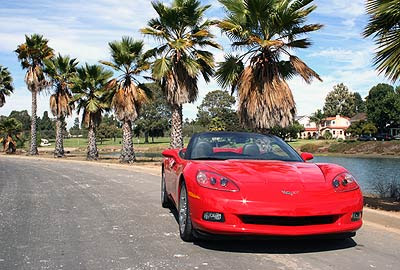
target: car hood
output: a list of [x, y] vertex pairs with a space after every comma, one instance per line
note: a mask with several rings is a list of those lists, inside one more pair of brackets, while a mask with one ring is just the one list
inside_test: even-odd
[[325, 177], [320, 168], [315, 163], [295, 162], [273, 161], [245, 160], [227, 160], [223, 161], [213, 161], [201, 162], [211, 170], [227, 177], [239, 183], [263, 183], [267, 184], [272, 183], [300, 183], [304, 184], [309, 183], [325, 183]]

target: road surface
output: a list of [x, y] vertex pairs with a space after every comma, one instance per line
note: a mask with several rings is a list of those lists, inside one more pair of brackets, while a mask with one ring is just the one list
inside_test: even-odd
[[11, 158], [0, 155], [0, 270], [14, 269], [91, 269], [95, 270], [108, 269], [227, 269], [231, 270], [240, 269], [341, 269], [400, 269], [400, 234], [366, 224], [353, 240], [341, 241], [276, 241], [246, 242], [236, 241], [184, 243], [179, 239], [177, 222], [170, 210], [161, 208], [159, 198], [159, 176], [114, 166], [106, 166], [93, 163], [44, 160], [39, 160], [32, 158]]

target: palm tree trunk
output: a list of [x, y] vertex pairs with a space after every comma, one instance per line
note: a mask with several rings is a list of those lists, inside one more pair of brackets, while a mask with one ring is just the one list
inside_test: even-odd
[[96, 141], [96, 129], [94, 124], [92, 120], [90, 120], [88, 134], [88, 140], [87, 155], [87, 159], [90, 160], [97, 160], [98, 158], [98, 153]]
[[182, 105], [172, 105], [172, 119], [171, 136], [171, 140], [170, 144], [171, 148], [175, 149], [178, 148], [183, 148], [182, 124]]
[[133, 145], [132, 136], [132, 132], [131, 121], [127, 120], [125, 120], [122, 127], [123, 133], [123, 141], [122, 150], [120, 158], [120, 162], [123, 163], [133, 163], [136, 159], [134, 150]]
[[36, 143], [37, 137], [37, 93], [36, 91], [32, 91], [32, 102], [31, 129], [31, 138], [30, 155], [38, 155], [37, 142]]
[[57, 117], [56, 124], [56, 142], [55, 146], [54, 157], [64, 157], [63, 134], [63, 126], [64, 118], [62, 117]]

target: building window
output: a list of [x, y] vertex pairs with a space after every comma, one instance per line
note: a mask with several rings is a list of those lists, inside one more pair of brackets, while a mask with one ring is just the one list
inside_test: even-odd
[[343, 133], [342, 129], [341, 131], [340, 129], [340, 135], [344, 134]]
[[333, 129], [333, 135], [337, 134], [336, 133], [335, 129], [334, 131]]
[[332, 121], [332, 125], [335, 125], [335, 121]]

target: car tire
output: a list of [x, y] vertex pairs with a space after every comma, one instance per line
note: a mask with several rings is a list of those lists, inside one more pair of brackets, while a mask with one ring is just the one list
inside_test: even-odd
[[193, 239], [193, 231], [192, 224], [190, 216], [190, 212], [186, 186], [184, 182], [182, 182], [180, 189], [179, 197], [178, 212], [178, 220], [180, 235], [181, 239], [186, 242], [191, 242]]
[[166, 188], [165, 176], [165, 172], [163, 171], [162, 170], [161, 185], [161, 203], [163, 208], [170, 208], [170, 202]]

